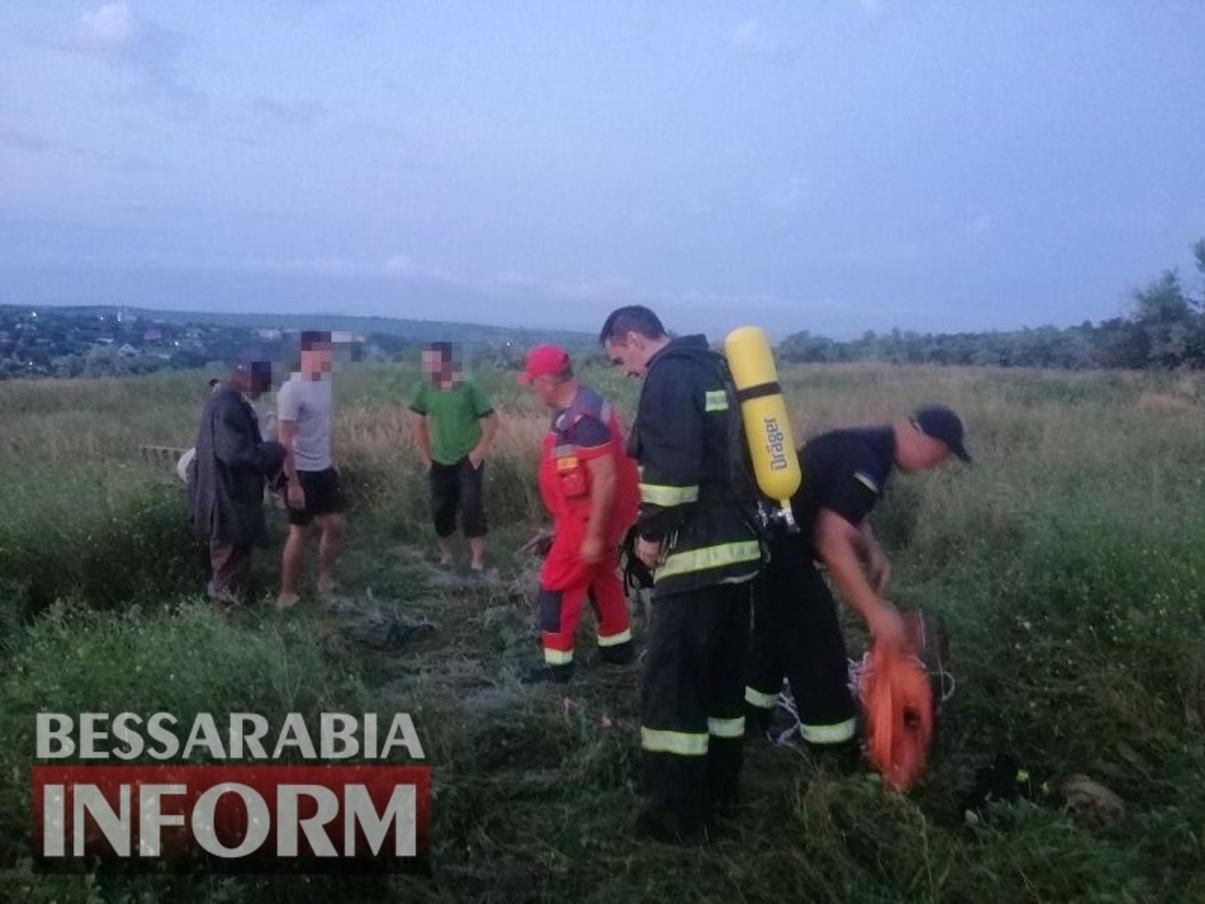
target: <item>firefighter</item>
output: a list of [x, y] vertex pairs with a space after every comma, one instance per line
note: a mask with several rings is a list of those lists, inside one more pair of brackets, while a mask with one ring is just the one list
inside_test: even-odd
[[554, 521], [554, 539], [540, 573], [539, 614], [545, 664], [528, 674], [527, 682], [550, 681], [567, 682], [573, 673], [575, 636], [583, 605], [588, 598], [597, 618], [597, 642], [602, 660], [612, 664], [625, 664], [632, 660], [632, 642], [626, 596], [618, 574], [620, 540], [636, 515], [638, 500], [638, 476], [635, 463], [626, 453], [623, 427], [611, 404], [591, 388], [576, 381], [568, 352], [552, 344], [532, 349], [519, 379], [554, 413], [543, 445], [538, 480], [543, 503]]
[[953, 455], [969, 463], [961, 418], [945, 405], [920, 408], [910, 418], [884, 426], [835, 430], [811, 440], [799, 450], [804, 482], [791, 501], [799, 534], [774, 536], [769, 563], [756, 589], [750, 675], [745, 695], [750, 738], [767, 730], [784, 676], [789, 680], [798, 713], [798, 735], [808, 749], [856, 758], [856, 706], [848, 685], [848, 664], [834, 600], [816, 563], [821, 564], [845, 600], [866, 623], [875, 642], [898, 649], [905, 646], [904, 627], [896, 608], [882, 598], [891, 569], [866, 520], [895, 468], [905, 472], [926, 470], [943, 464]]
[[741, 763], [744, 725], [742, 696], [752, 580], [761, 572], [762, 546], [749, 521], [750, 481], [733, 478], [746, 461], [734, 452], [744, 440], [735, 394], [724, 358], [710, 350], [703, 335], [669, 338], [655, 313], [642, 306], [626, 306], [611, 313], [599, 336], [610, 360], [631, 375], [645, 377], [628, 451], [641, 465], [640, 502], [635, 552], [654, 572], [653, 602], [641, 700], [641, 805], [637, 828], [644, 835], [681, 844], [707, 841], [716, 815], [735, 803]]

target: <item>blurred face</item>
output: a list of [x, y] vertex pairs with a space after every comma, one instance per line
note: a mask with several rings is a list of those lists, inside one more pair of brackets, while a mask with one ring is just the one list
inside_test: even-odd
[[442, 356], [438, 351], [432, 350], [424, 350], [421, 355], [421, 364], [424, 375], [431, 377], [438, 375], [441, 371]]
[[424, 375], [431, 379], [436, 384], [450, 383], [455, 385], [463, 381], [463, 372], [458, 351], [454, 347], [449, 358], [440, 349], [425, 349], [422, 353], [422, 368]]
[[549, 407], [557, 407], [557, 396], [561, 382], [555, 375], [542, 375], [532, 379], [529, 385], [532, 392], [543, 404]]
[[249, 393], [253, 398], [257, 398], [262, 394], [270, 390], [272, 385], [271, 362], [260, 362], [256, 361], [251, 366], [249, 377]]
[[604, 344], [604, 350], [613, 365], [622, 369], [626, 376], [643, 377], [647, 371], [648, 361], [656, 349], [651, 347], [648, 338], [634, 332], [629, 332], [625, 336], [607, 340]]
[[314, 344], [312, 348], [301, 351], [301, 367], [304, 374], [315, 377], [331, 372], [332, 357], [332, 348], [330, 342], [320, 342]]

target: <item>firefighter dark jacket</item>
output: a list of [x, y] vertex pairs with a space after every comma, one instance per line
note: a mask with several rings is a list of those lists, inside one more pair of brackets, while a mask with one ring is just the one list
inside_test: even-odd
[[741, 479], [743, 440], [739, 409], [724, 357], [710, 350], [702, 334], [674, 339], [650, 360], [629, 445], [629, 452], [641, 465], [639, 535], [649, 541], [663, 541], [663, 562], [655, 574], [655, 596], [664, 596], [722, 583], [736, 583], [752, 579], [759, 572], [763, 558], [762, 546], [751, 524], [751, 481]]

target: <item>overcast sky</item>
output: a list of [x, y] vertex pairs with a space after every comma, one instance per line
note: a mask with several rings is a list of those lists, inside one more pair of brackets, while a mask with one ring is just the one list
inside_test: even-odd
[[934, 331], [1075, 322], [1118, 315], [1129, 291], [1174, 264], [1193, 283], [1189, 244], [1205, 234], [1205, 2], [808, 0], [778, 4], [566, 2], [356, 2], [352, 0], [138, 0], [104, 3], [63, 0], [4, 0], [0, 5], [0, 303], [113, 303], [208, 310], [321, 311], [594, 329], [617, 303], [648, 302], [677, 331], [717, 331], [752, 320], [781, 335], [803, 328], [842, 337], [891, 326]]

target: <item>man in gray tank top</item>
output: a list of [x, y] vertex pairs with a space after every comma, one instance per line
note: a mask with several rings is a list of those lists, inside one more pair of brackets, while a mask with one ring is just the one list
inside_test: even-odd
[[333, 405], [331, 372], [332, 345], [330, 332], [306, 331], [301, 334], [301, 369], [282, 385], [277, 397], [279, 438], [286, 451], [285, 474], [287, 479], [286, 500], [290, 528], [282, 556], [281, 590], [276, 606], [283, 610], [292, 607], [299, 600], [298, 585], [306, 543], [314, 523], [320, 530], [318, 591], [327, 594], [333, 587], [333, 568], [345, 537], [344, 500], [340, 488], [332, 437]]

